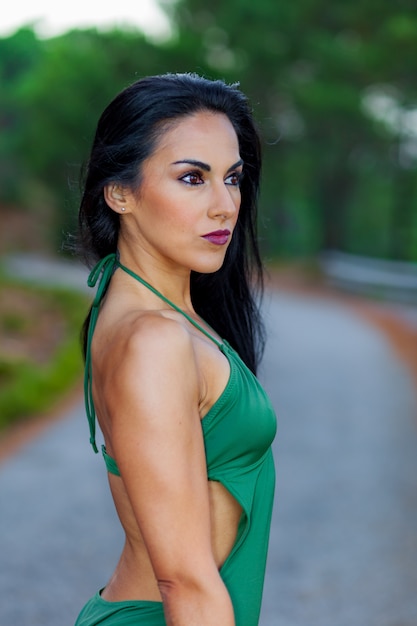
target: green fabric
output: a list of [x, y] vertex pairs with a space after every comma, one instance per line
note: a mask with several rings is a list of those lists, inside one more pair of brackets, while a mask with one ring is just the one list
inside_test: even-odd
[[166, 626], [164, 616], [162, 603], [149, 601], [138, 601], [108, 602], [101, 597], [98, 591], [84, 607], [77, 619], [75, 626], [109, 626], [113, 625], [122, 626]]
[[118, 476], [120, 476], [120, 472], [117, 465], [116, 461], [109, 455], [107, 453], [106, 449], [104, 445], [102, 445], [102, 452], [103, 456], [108, 472]]
[[[236, 626], [258, 626], [264, 578], [275, 482], [275, 473], [271, 447], [276, 431], [276, 418], [270, 401], [256, 378], [226, 341], [220, 342], [197, 323], [137, 275], [120, 264], [115, 254], [102, 260], [100, 267], [93, 269], [94, 284], [101, 271], [103, 275], [97, 290], [103, 295], [117, 266], [147, 286], [186, 318], [213, 341], [228, 359], [230, 366], [230, 376], [224, 391], [202, 420], [202, 427], [205, 445], [208, 479], [221, 482], [239, 503], [243, 511], [236, 540], [231, 552], [219, 572], [230, 594], [235, 612]], [[161, 604], [158, 622], [144, 614], [142, 603], [129, 603], [131, 621], [119, 621], [119, 603], [106, 603], [105, 612], [102, 598], [97, 594], [89, 603], [90, 611], [76, 626], [127, 624], [149, 626], [165, 626]], [[86, 360], [86, 404], [90, 427], [91, 441], [95, 444], [94, 431], [95, 415], [91, 392], [91, 362]], [[120, 475], [115, 462], [103, 449], [103, 453], [109, 472]], [[96, 314], [91, 320], [88, 338], [90, 343], [97, 318]]]
[[92, 392], [92, 373], [91, 350], [92, 339], [98, 317], [100, 304], [107, 290], [111, 278], [117, 266], [117, 254], [110, 254], [104, 258], [94, 267], [89, 276], [87, 282], [89, 287], [95, 287], [98, 280], [99, 282], [95, 297], [92, 304], [90, 316], [90, 321], [88, 329], [87, 338], [84, 379], [84, 391], [86, 411], [90, 430], [90, 442], [95, 452], [98, 452], [95, 439], [95, 428], [96, 416]]

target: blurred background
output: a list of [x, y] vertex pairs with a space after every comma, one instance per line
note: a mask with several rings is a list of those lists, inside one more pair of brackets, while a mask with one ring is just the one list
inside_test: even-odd
[[271, 260], [297, 258], [312, 259], [322, 250], [338, 250], [362, 255], [407, 261], [417, 261], [417, 44], [417, 18], [413, 4], [405, 0], [394, 3], [387, 0], [362, 1], [276, 0], [211, 0], [158, 0], [136, 4], [129, 14], [121, 1], [118, 20], [97, 10], [97, 26], [82, 4], [74, 15], [66, 17], [65, 9], [54, 9], [42, 20], [19, 8], [21, 15], [18, 29], [4, 25], [0, 46], [0, 220], [2, 250], [43, 247], [53, 252], [59, 251], [63, 234], [74, 228], [78, 196], [79, 165], [84, 162], [99, 113], [120, 89], [146, 74], [170, 71], [197, 71], [209, 77], [239, 82], [253, 103], [265, 144], [265, 162], [260, 231], [264, 255]]
[[[65, 426], [2, 466], [0, 474], [0, 524], [4, 570], [0, 569], [0, 587], [4, 624], [61, 624], [50, 598], [40, 596], [50, 584], [73, 612], [102, 583], [115, 559], [114, 532], [107, 492], [101, 492], [102, 466], [79, 441], [88, 443], [79, 383], [82, 371], [78, 332], [88, 307], [83, 271], [62, 248], [63, 240], [76, 229], [80, 168], [86, 160], [99, 114], [116, 93], [143, 75], [189, 71], [238, 83], [251, 100], [263, 139], [264, 165], [259, 227], [260, 243], [273, 288], [265, 307], [270, 337], [262, 375], [280, 416], [277, 446], [279, 501], [276, 512], [262, 626], [417, 626], [417, 483], [417, 10], [409, 0], [210, 0], [119, 0], [112, 9], [74, 2], [67, 7], [14, 0], [0, 20], [0, 461], [21, 445], [22, 429], [62, 410], [63, 398], [72, 401], [74, 432]], [[14, 602], [25, 580], [34, 597], [16, 608]], [[77, 453], [77, 471], [72, 457], [62, 449], [62, 436]], [[22, 518], [21, 502], [31, 502], [32, 519]], [[73, 537], [96, 536], [102, 543], [78, 542]], [[50, 525], [50, 534], [39, 543], [37, 532]], [[66, 567], [44, 571], [57, 557]], [[20, 552], [6, 538], [18, 532]], [[29, 578], [28, 562], [33, 563], [34, 575]], [[51, 503], [41, 512], [43, 497]], [[346, 296], [346, 289], [362, 297]]]

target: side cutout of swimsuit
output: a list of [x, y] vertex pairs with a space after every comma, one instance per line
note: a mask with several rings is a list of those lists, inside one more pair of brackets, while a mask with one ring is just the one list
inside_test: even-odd
[[212, 536], [212, 548], [216, 564], [219, 569], [223, 566], [230, 554], [239, 538], [240, 523], [244, 514], [243, 508], [237, 500], [223, 484], [216, 480], [209, 480], [209, 491], [211, 518]]

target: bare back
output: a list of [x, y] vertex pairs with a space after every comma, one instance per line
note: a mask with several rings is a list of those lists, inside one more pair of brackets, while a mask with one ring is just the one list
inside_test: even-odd
[[[201, 518], [200, 526], [208, 527], [211, 557], [219, 570], [234, 544], [242, 510], [239, 504], [220, 483], [206, 480], [203, 440], [197, 442], [197, 452], [192, 445], [185, 444], [177, 468], [164, 470], [154, 469], [159, 457], [140, 465], [141, 478], [135, 475], [136, 456], [147, 447], [161, 446], [160, 455], [165, 451], [164, 437], [168, 451], [177, 443], [176, 437], [182, 438], [180, 425], [177, 434], [172, 424], [186, 413], [191, 425], [186, 436], [201, 439], [201, 433], [195, 427], [195, 422], [204, 418], [224, 390], [230, 374], [229, 363], [216, 344], [178, 312], [164, 306], [151, 294], [142, 289], [126, 290], [126, 277], [115, 274], [101, 309], [93, 340], [92, 353], [94, 403], [109, 455], [115, 458], [121, 469], [121, 477], [109, 474], [109, 483], [119, 518], [126, 535], [126, 541], [119, 563], [103, 594], [104, 599], [115, 601], [130, 599], [161, 600], [155, 569], [156, 563], [151, 561], [152, 544], [158, 539], [158, 533], [152, 534], [152, 509], [159, 510], [155, 501], [163, 499], [166, 488], [169, 493], [174, 489], [181, 491], [183, 480], [185, 493], [189, 490], [189, 475], [198, 473], [200, 486], [191, 488], [195, 502], [185, 503], [180, 511], [174, 505], [163, 512], [171, 526], [175, 526], [176, 518], [193, 515], [200, 502], [207, 506], [208, 520]], [[193, 552], [193, 544], [184, 540], [183, 550]], [[168, 416], [159, 413], [169, 413], [177, 402], [179, 409]], [[178, 475], [175, 484], [170, 484], [173, 472]]]

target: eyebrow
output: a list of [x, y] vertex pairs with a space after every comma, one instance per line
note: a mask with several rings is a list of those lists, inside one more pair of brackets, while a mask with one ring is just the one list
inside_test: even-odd
[[[207, 172], [211, 172], [211, 167], [209, 164], [193, 159], [186, 159], [173, 162], [172, 165], [183, 164], [187, 164], [192, 165], [201, 169]], [[241, 166], [243, 166], [244, 162], [241, 158], [226, 171], [229, 172]]]

